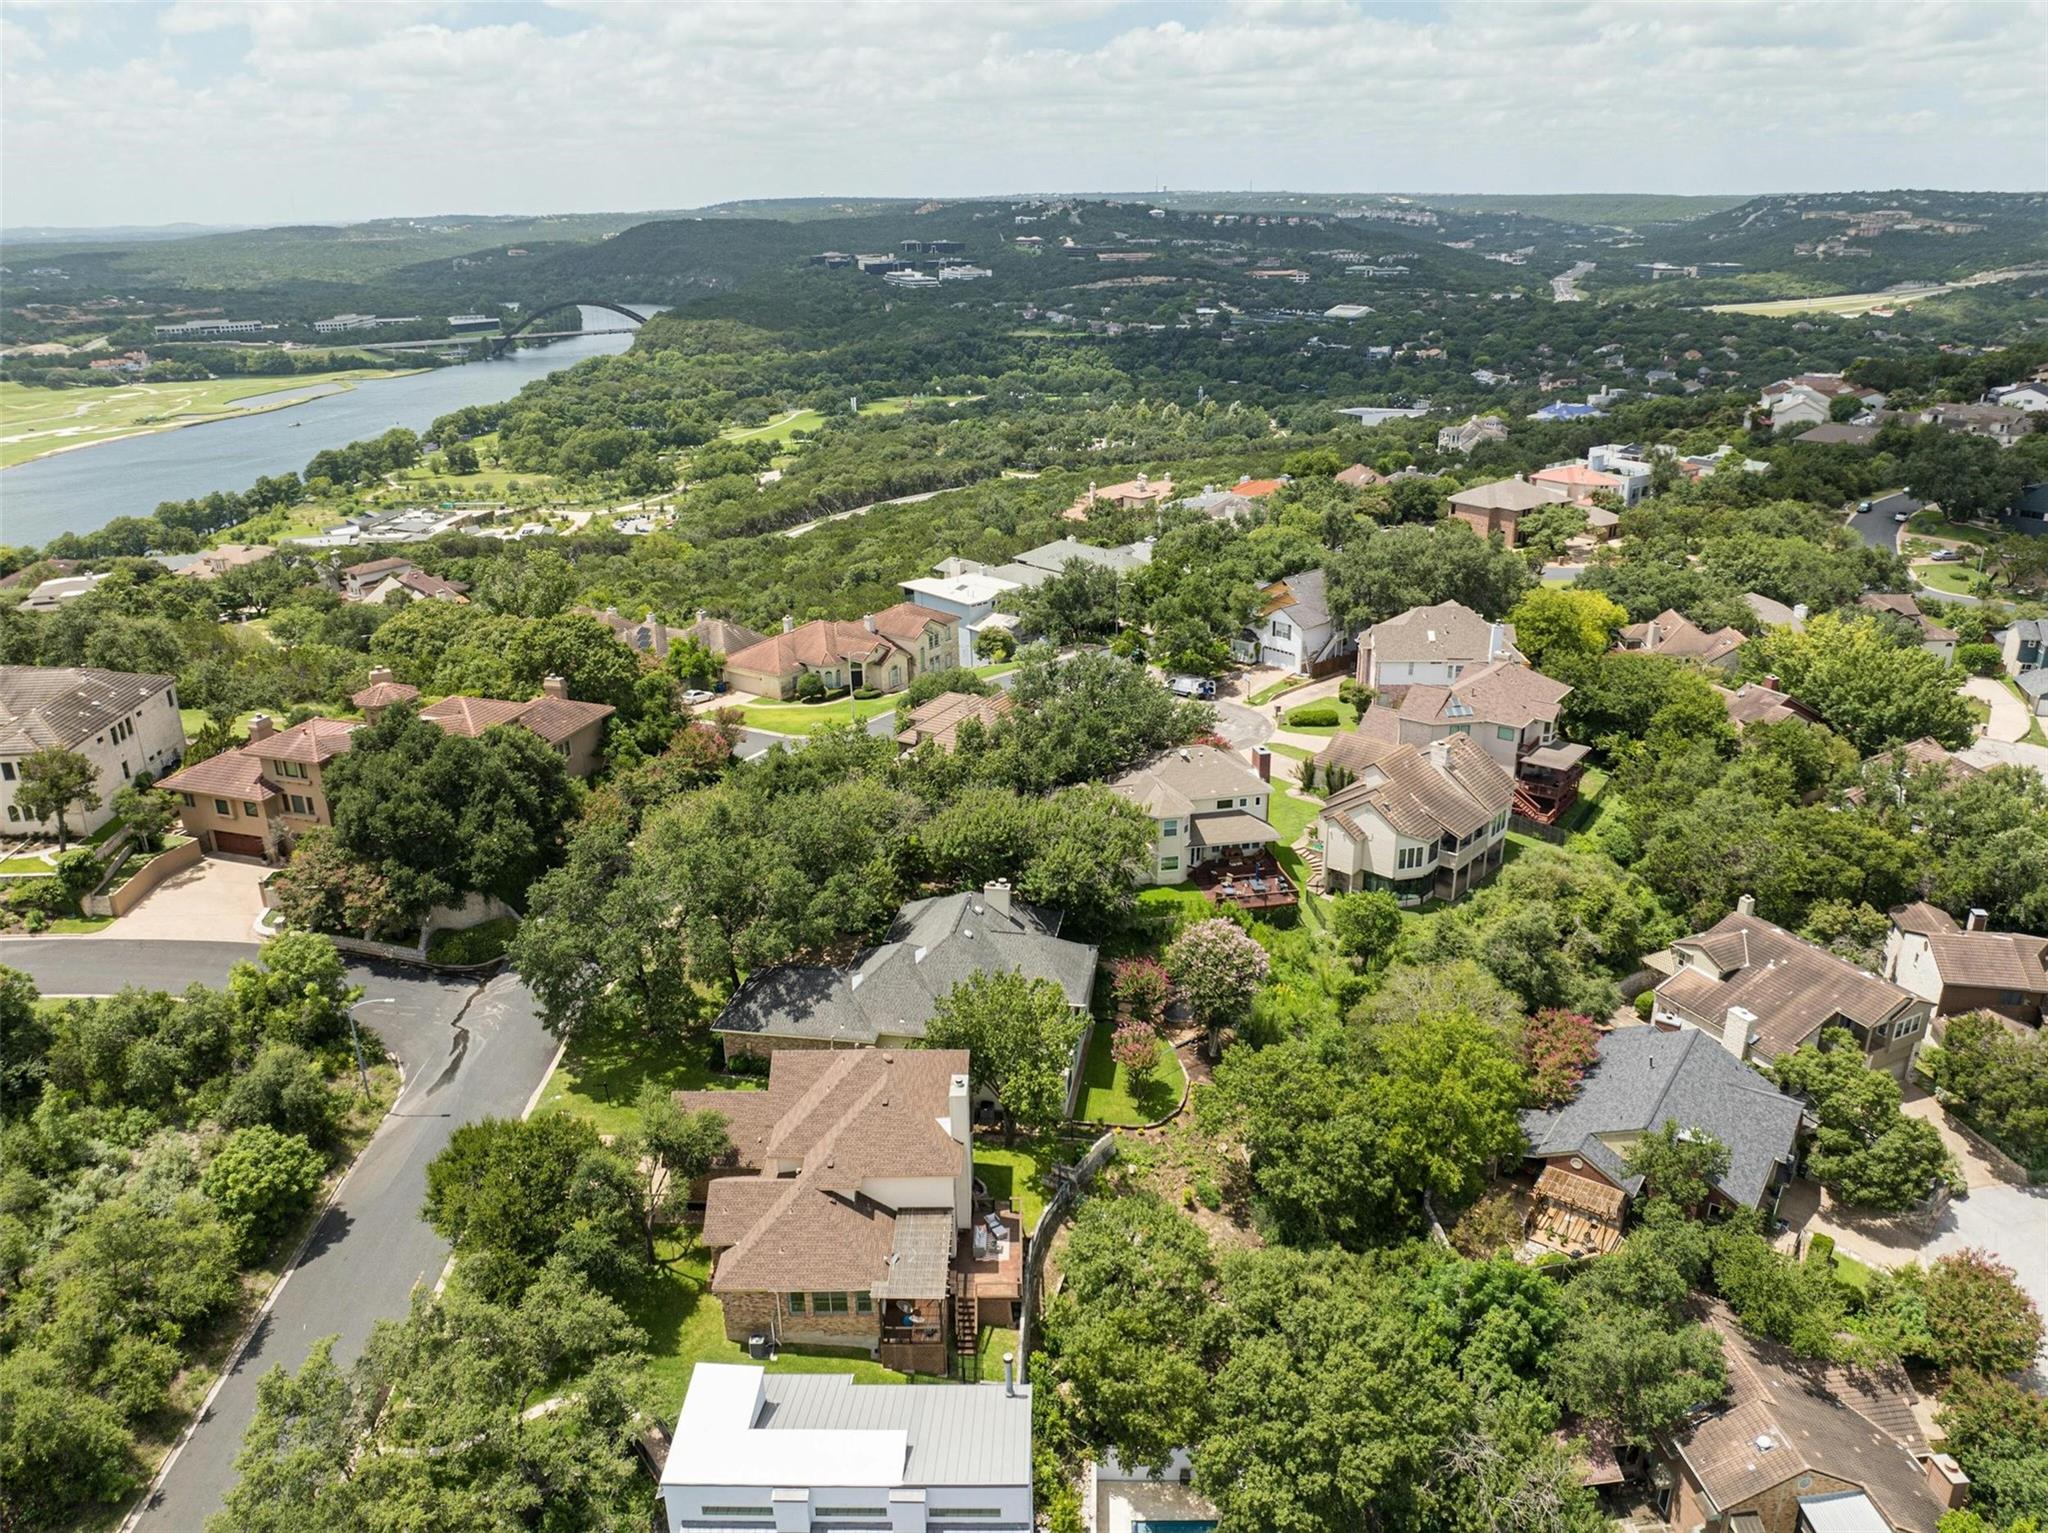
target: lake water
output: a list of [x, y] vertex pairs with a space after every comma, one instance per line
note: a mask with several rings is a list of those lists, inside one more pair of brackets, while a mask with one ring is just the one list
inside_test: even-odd
[[[245, 489], [259, 477], [302, 470], [315, 453], [402, 426], [424, 432], [434, 419], [457, 408], [509, 399], [525, 384], [583, 359], [624, 351], [633, 337], [619, 334], [565, 340], [517, 349], [497, 359], [435, 369], [412, 376], [364, 381], [349, 391], [311, 398], [288, 408], [103, 443], [47, 457], [0, 471], [0, 543], [37, 547], [67, 531], [85, 533], [124, 515], [148, 515], [162, 502]], [[595, 328], [617, 322], [606, 310], [585, 310], [585, 322]], [[281, 380], [276, 398], [305, 394], [308, 387]]]

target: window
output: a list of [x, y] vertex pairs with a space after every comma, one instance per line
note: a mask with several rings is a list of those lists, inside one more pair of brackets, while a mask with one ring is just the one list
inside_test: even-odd
[[213, 802], [214, 811], [219, 816], [225, 818], [232, 818], [232, 810], [228, 802], [223, 799], [216, 798]]
[[16, 780], [16, 770], [13, 762], [0, 762], [0, 780], [12, 781]]
[[305, 765], [285, 760], [277, 760], [266, 764], [273, 766], [278, 776], [304, 780], [307, 776]]
[[195, 796], [189, 793], [182, 793], [180, 796], [183, 806], [188, 809], [196, 807], [196, 801]]
[[1162, 836], [1166, 838], [1176, 837], [1178, 833], [1178, 825], [1176, 820], [1162, 821]]
[[1428, 849], [1422, 846], [1399, 847], [1397, 854], [1397, 870], [1410, 870], [1422, 867], [1426, 861]]
[[886, 1507], [880, 1508], [820, 1506], [812, 1510], [813, 1519], [858, 1519], [862, 1518], [886, 1520], [889, 1514]]
[[1467, 723], [1453, 724], [1450, 729], [1450, 734], [1470, 736], [1471, 731], [1471, 725]]
[[1180, 863], [1178, 857], [1165, 857], [1160, 860], [1160, 871], [1173, 871], [1178, 870]]
[[855, 1314], [868, 1315], [873, 1313], [872, 1296], [867, 1292], [857, 1292], [854, 1297]]
[[969, 1508], [933, 1508], [928, 1515], [934, 1522], [949, 1518], [996, 1518], [1004, 1515], [1000, 1508], [990, 1508], [973, 1507]]
[[1892, 1033], [1893, 1038], [1903, 1038], [1911, 1036], [1920, 1031], [1923, 1020], [1915, 1015], [1898, 1020], [1893, 1026]]
[[810, 1295], [812, 1315], [847, 1314], [850, 1308], [847, 1292], [821, 1292]]
[[252, 818], [260, 817], [260, 808], [256, 803], [244, 802], [243, 807], [245, 817]]
[[308, 798], [295, 794], [288, 795], [290, 812], [295, 815], [309, 817], [313, 815], [311, 802]]
[[792, 1292], [787, 1295], [788, 1312], [793, 1316], [801, 1316], [805, 1314], [805, 1295], [800, 1292]]
[[8, 818], [11, 823], [19, 823], [21, 820], [21, 815], [18, 808], [10, 804], [8, 807]]
[[1270, 631], [1273, 637], [1283, 639], [1291, 637], [1293, 632], [1291, 626], [1285, 621], [1276, 617], [1270, 622]]
[[1513, 740], [1516, 735], [1515, 729], [1510, 726], [1496, 726], [1498, 740]]
[[774, 1515], [772, 1508], [760, 1507], [705, 1505], [700, 1511], [705, 1518], [747, 1518], [772, 1519]]

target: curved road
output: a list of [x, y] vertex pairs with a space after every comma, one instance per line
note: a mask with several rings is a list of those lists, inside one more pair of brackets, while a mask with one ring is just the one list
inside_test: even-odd
[[[256, 1382], [274, 1363], [296, 1370], [318, 1338], [337, 1334], [336, 1361], [345, 1366], [358, 1355], [377, 1319], [403, 1317], [416, 1287], [433, 1287], [448, 1257], [447, 1244], [420, 1220], [427, 1166], [459, 1125], [484, 1116], [518, 1116], [545, 1079], [557, 1046], [540, 1025], [528, 991], [510, 974], [483, 982], [377, 965], [351, 965], [349, 977], [379, 1002], [357, 1014], [403, 1064], [405, 1084], [389, 1115], [353, 1167], [234, 1363], [126, 1528], [178, 1533], [201, 1529], [235, 1482], [233, 1463], [254, 1413]], [[47, 995], [104, 994], [131, 984], [178, 991], [193, 982], [219, 985], [234, 962], [257, 955], [256, 944], [47, 938], [0, 939], [0, 963], [27, 972]]]

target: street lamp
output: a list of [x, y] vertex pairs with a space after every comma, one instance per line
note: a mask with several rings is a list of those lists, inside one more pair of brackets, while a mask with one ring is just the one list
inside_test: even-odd
[[395, 998], [386, 997], [358, 1001], [347, 1008], [351, 1039], [359, 1080], [359, 1085], [363, 1099], [367, 1100], [370, 1094], [363, 1054], [355, 1013], [360, 1007], [379, 1004], [395, 1004]]

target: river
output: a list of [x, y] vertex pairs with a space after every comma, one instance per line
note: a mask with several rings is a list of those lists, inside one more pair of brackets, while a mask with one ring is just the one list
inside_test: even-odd
[[[53, 455], [0, 471], [0, 543], [37, 547], [66, 532], [89, 532], [120, 516], [150, 514], [162, 502], [245, 489], [259, 477], [302, 470], [315, 453], [402, 426], [424, 432], [434, 419], [456, 408], [504, 400], [536, 379], [591, 356], [621, 353], [633, 339], [627, 333], [565, 340], [520, 348], [494, 359], [434, 369], [409, 376], [360, 382], [352, 390], [307, 399], [288, 408], [106, 442]], [[617, 322], [607, 311], [585, 309], [585, 323], [595, 328]], [[280, 380], [279, 395], [303, 393], [307, 387]]]

